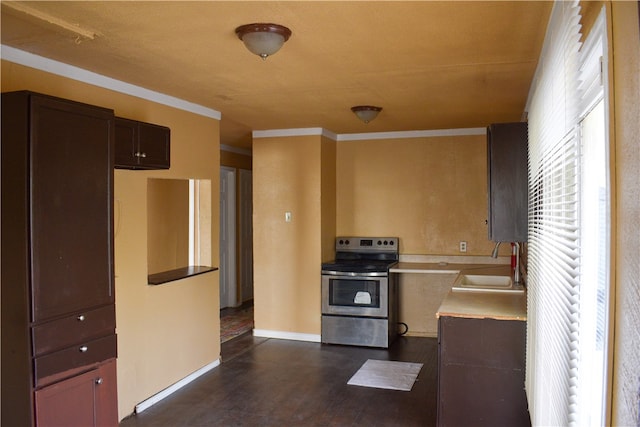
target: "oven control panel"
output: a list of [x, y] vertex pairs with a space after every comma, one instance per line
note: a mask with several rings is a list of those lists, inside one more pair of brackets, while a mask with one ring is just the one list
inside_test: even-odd
[[343, 251], [347, 250], [362, 251], [372, 250], [377, 251], [389, 251], [393, 252], [398, 250], [398, 237], [338, 237], [336, 240], [336, 250]]

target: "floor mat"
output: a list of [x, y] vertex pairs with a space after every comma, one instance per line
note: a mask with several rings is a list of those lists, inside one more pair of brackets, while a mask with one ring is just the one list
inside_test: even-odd
[[223, 316], [220, 320], [221, 326], [221, 343], [223, 343], [253, 329], [254, 325], [253, 316], [253, 307], [249, 307], [249, 308], [237, 311], [230, 315]]
[[368, 359], [361, 367], [351, 378], [347, 384], [368, 387], [397, 390], [406, 391], [410, 391], [423, 365], [422, 363], [401, 362], [393, 361], [385, 361]]

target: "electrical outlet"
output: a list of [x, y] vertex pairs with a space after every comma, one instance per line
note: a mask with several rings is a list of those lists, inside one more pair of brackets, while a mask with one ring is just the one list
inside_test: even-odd
[[465, 241], [460, 241], [459, 244], [459, 252], [467, 252], [467, 242]]

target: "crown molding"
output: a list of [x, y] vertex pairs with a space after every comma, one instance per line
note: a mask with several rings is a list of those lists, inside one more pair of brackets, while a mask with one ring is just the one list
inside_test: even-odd
[[77, 67], [57, 61], [4, 45], [0, 45], [0, 55], [2, 59], [32, 68], [78, 81], [161, 104], [217, 120], [221, 120], [221, 115], [219, 111], [141, 87], [105, 76]]
[[252, 136], [254, 139], [274, 137], [308, 136], [319, 135], [324, 136], [333, 140], [337, 140], [338, 136], [334, 133], [325, 129], [315, 127], [317, 128], [299, 128], [283, 129], [261, 130], [252, 131]]
[[381, 132], [362, 133], [350, 134], [337, 134], [322, 128], [294, 128], [290, 129], [280, 129], [253, 131], [252, 135], [254, 139], [273, 137], [287, 137], [298, 136], [321, 135], [338, 142], [347, 141], [390, 139], [402, 139], [432, 137], [453, 136], [486, 135], [486, 128], [469, 128], [449, 129], [429, 130], [407, 131]]
[[417, 138], [432, 137], [453, 136], [486, 135], [486, 128], [460, 128], [458, 129], [448, 129], [428, 130], [406, 131], [384, 132], [361, 133], [355, 134], [339, 134], [337, 141], [343, 141], [371, 140], [386, 139], [402, 139]]

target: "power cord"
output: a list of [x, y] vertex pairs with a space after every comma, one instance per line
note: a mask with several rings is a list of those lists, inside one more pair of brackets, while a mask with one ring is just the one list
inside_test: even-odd
[[398, 322], [399, 325], [403, 325], [405, 329], [404, 332], [399, 333], [399, 335], [404, 336], [409, 330], [409, 328], [407, 324], [403, 322]]

